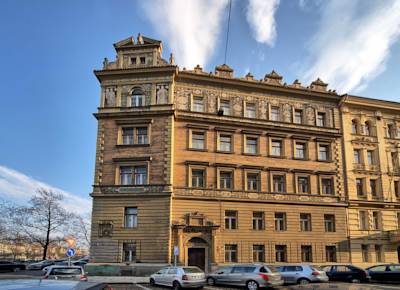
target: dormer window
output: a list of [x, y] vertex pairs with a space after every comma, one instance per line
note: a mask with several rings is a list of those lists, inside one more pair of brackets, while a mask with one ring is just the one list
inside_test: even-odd
[[144, 65], [145, 63], [146, 65], [146, 58], [144, 57], [140, 57], [140, 64]]
[[131, 96], [131, 107], [140, 107], [145, 105], [145, 97], [143, 91], [140, 89], [134, 89]]

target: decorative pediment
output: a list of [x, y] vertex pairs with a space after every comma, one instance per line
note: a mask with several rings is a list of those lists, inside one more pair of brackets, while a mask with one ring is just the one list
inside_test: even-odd
[[224, 64], [217, 66], [215, 69], [215, 75], [223, 77], [233, 77], [233, 74], [234, 70], [227, 65], [225, 64]]
[[161, 44], [161, 41], [160, 41], [143, 36], [139, 33], [137, 37], [137, 41], [135, 43], [135, 40], [133, 36], [131, 36], [114, 44], [114, 46], [116, 49], [120, 48], [136, 46], [141, 45], [152, 45], [150, 44], [159, 45]]
[[272, 72], [268, 74], [266, 74], [264, 78], [264, 82], [269, 83], [267, 84], [278, 85], [282, 85], [282, 81], [283, 77], [278, 74], [278, 73], [273, 70], [272, 71]]
[[317, 80], [313, 81], [310, 86], [311, 89], [313, 90], [322, 91], [326, 91], [327, 89], [328, 84], [323, 82], [320, 78], [317, 78]]

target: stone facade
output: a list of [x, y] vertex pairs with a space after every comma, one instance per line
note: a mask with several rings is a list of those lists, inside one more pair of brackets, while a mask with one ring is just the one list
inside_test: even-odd
[[[172, 54], [169, 61], [162, 59], [162, 42], [138, 35], [138, 40], [129, 38], [113, 45], [118, 53], [115, 61], [104, 60], [103, 69], [94, 72], [101, 83], [101, 97], [99, 110], [95, 115], [98, 121], [98, 127], [93, 204], [91, 256], [94, 263], [150, 262], [173, 263], [174, 246], [179, 252], [177, 263], [197, 265], [207, 270], [225, 263], [264, 261], [269, 263], [280, 262], [311, 262], [321, 264], [327, 262], [360, 262], [357, 241], [364, 235], [355, 229], [359, 206], [371, 208], [381, 207], [385, 231], [396, 230], [397, 200], [360, 200], [354, 193], [354, 187], [350, 181], [357, 174], [370, 178], [364, 168], [352, 169], [351, 150], [358, 143], [386, 152], [396, 150], [396, 139], [382, 139], [386, 146], [381, 146], [374, 138], [349, 134], [349, 121], [355, 116], [367, 116], [378, 130], [374, 120], [397, 122], [398, 117], [390, 110], [368, 108], [365, 112], [345, 98], [328, 89], [326, 84], [318, 79], [306, 87], [297, 81], [290, 85], [282, 82], [282, 77], [273, 70], [261, 80], [255, 80], [250, 73], [243, 78], [235, 78], [233, 69], [226, 65], [217, 66], [214, 73], [205, 73], [199, 65], [192, 70], [180, 70], [174, 64]], [[395, 233], [383, 233], [379, 241], [385, 238], [384, 257], [388, 262], [397, 259]], [[393, 169], [390, 173], [372, 171], [382, 178], [379, 184], [385, 186], [397, 178]], [[385, 196], [386, 188], [382, 187], [381, 196]], [[381, 157], [380, 169], [386, 165]]]

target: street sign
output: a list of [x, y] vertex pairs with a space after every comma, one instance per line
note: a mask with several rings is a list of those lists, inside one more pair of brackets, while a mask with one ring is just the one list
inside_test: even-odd
[[71, 257], [75, 255], [75, 249], [73, 248], [68, 248], [67, 252], [66, 250], [66, 255], [67, 257]]
[[179, 247], [178, 246], [174, 246], [174, 256], [178, 256], [179, 254]]

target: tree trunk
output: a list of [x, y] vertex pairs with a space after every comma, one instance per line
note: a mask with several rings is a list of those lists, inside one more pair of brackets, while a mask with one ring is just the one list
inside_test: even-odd
[[47, 250], [50, 242], [50, 238], [51, 222], [51, 210], [49, 207], [48, 216], [48, 224], [47, 228], [46, 239], [45, 244], [43, 248], [43, 260], [46, 260], [47, 254]]

